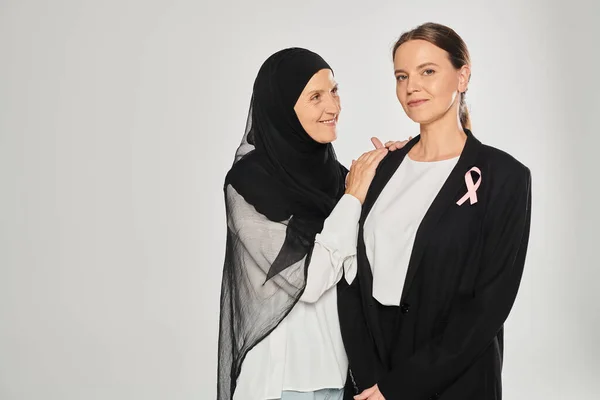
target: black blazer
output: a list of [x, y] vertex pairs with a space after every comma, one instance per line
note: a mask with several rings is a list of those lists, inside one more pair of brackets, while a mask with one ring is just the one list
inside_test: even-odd
[[[405, 280], [399, 309], [401, 314], [392, 349], [385, 349], [378, 308], [372, 295], [373, 279], [363, 237], [364, 222], [379, 195], [408, 152], [419, 139], [418, 135], [402, 149], [391, 153], [380, 164], [365, 201], [360, 219], [357, 256], [358, 274], [350, 286], [343, 278], [338, 286], [338, 306], [342, 335], [350, 364], [345, 393], [345, 400], [377, 383], [386, 400], [456, 399], [465, 400], [501, 399], [501, 375], [503, 351], [503, 325], [514, 303], [520, 283], [527, 251], [531, 213], [531, 179], [529, 169], [507, 153], [481, 143], [466, 129], [467, 140], [459, 160], [427, 212], [418, 229]], [[470, 199], [458, 204], [467, 192], [466, 174], [476, 166], [481, 173], [481, 181], [476, 193], [477, 201], [472, 204]], [[478, 172], [470, 172], [474, 184], [479, 178]]]

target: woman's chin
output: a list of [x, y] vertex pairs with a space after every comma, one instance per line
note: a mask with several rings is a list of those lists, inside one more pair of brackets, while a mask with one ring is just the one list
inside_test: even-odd
[[334, 142], [337, 138], [337, 132], [338, 131], [334, 130], [331, 132], [323, 133], [321, 134], [317, 137], [313, 137], [313, 139], [317, 142], [322, 144], [326, 144]]

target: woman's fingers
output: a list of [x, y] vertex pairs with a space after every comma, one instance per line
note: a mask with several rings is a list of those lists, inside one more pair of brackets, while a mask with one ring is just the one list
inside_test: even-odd
[[371, 165], [375, 167], [377, 167], [382, 160], [384, 159], [388, 152], [387, 148], [386, 150], [378, 152], [379, 153], [375, 154], [371, 160]]
[[367, 400], [372, 394], [376, 392], [377, 388], [378, 387], [374, 386], [373, 387], [366, 389], [361, 393], [358, 395], [354, 396], [354, 399], [357, 400]]
[[390, 146], [390, 150], [392, 151], [397, 150], [405, 146], [408, 141], [396, 141]]
[[361, 169], [370, 166], [375, 160], [379, 158], [383, 158], [387, 153], [388, 149], [384, 147], [370, 151], [362, 154], [358, 159], [350, 168], [354, 167], [357, 169]]
[[370, 153], [365, 161], [365, 163], [369, 165], [373, 164], [377, 160], [383, 159], [383, 157], [387, 154], [389, 150], [387, 148], [383, 147], [382, 148], [375, 150], [371, 152]]
[[377, 150], [378, 149], [383, 148], [384, 146], [380, 140], [376, 137], [372, 137], [371, 140], [371, 141]]

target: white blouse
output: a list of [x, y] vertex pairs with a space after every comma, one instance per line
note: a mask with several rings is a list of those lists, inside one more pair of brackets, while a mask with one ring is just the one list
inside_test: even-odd
[[[234, 400], [257, 400], [280, 399], [282, 391], [314, 391], [327, 388], [342, 388], [346, 380], [348, 363], [341, 336], [337, 308], [337, 300], [336, 285], [343, 276], [351, 282], [356, 274], [356, 247], [361, 205], [358, 199], [350, 195], [344, 195], [326, 220], [321, 233], [316, 236], [315, 245], [309, 267], [306, 288], [300, 300], [274, 331], [249, 351], [243, 363], [234, 396]], [[280, 237], [285, 237], [285, 225], [282, 224]]]
[[427, 211], [458, 161], [459, 157], [435, 162], [418, 162], [411, 159], [407, 155], [378, 197], [365, 222], [364, 229], [365, 250], [373, 272], [373, 297], [383, 305], [399, 305], [404, 283], [417, 230]]

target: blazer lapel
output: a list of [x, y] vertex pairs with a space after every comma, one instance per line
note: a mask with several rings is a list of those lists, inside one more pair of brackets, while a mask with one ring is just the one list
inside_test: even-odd
[[388, 362], [388, 356], [380, 326], [378, 313], [372, 293], [373, 277], [370, 263], [366, 255], [366, 251], [364, 239], [364, 223], [369, 213], [377, 199], [397, 169], [408, 152], [420, 138], [417, 136], [402, 148], [391, 153], [382, 161], [377, 169], [375, 177], [369, 189], [363, 205], [359, 222], [359, 228], [357, 248], [359, 267], [358, 273], [360, 281], [365, 316], [368, 322], [368, 328], [373, 338], [379, 357], [383, 364], [389, 367]]
[[424, 217], [417, 231], [405, 281], [401, 298], [403, 303], [406, 296], [420, 265], [421, 260], [429, 238], [435, 229], [436, 225], [446, 210], [451, 206], [455, 206], [456, 198], [459, 192], [465, 190], [465, 173], [473, 167], [482, 144], [472, 134], [470, 130], [464, 129], [467, 136], [467, 140], [457, 163], [429, 208]]

